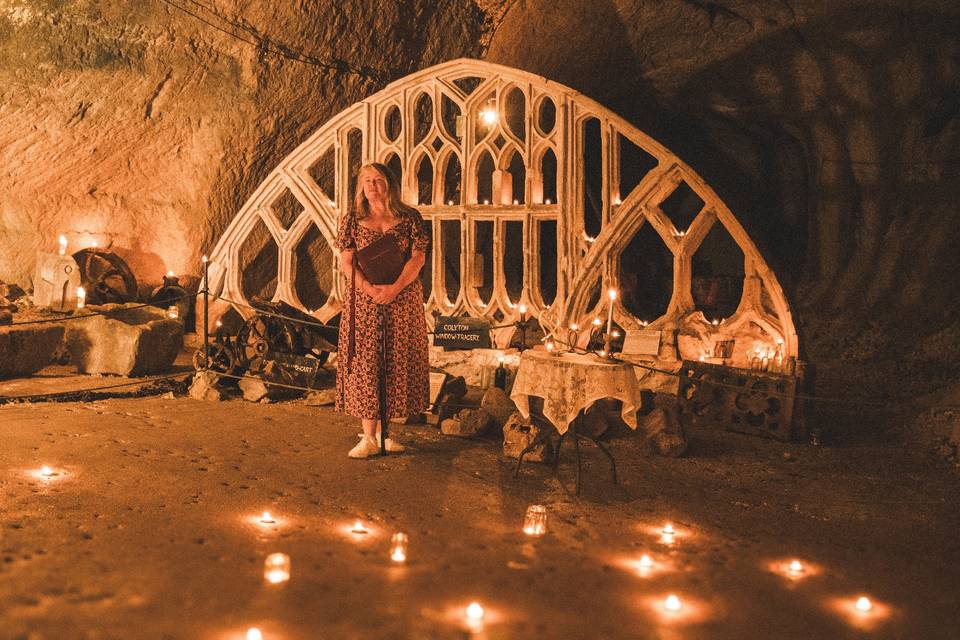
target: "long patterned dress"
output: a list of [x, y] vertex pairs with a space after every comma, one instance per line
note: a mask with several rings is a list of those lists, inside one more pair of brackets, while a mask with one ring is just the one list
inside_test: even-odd
[[[385, 306], [387, 350], [387, 408], [390, 417], [405, 417], [423, 412], [428, 407], [429, 389], [429, 367], [427, 329], [424, 313], [422, 284], [419, 277], [401, 291], [394, 300]], [[356, 291], [355, 330], [355, 354], [348, 371], [347, 358], [352, 299], [348, 288], [340, 324], [337, 366], [337, 393], [335, 410], [358, 418], [379, 419], [378, 392], [378, 305], [360, 289]], [[412, 245], [413, 249], [425, 252], [429, 243], [429, 238], [421, 222], [406, 214], [386, 232], [369, 229], [355, 222], [350, 224], [350, 214], [341, 218], [335, 245], [339, 251], [364, 248], [385, 233], [393, 234], [404, 252]]]

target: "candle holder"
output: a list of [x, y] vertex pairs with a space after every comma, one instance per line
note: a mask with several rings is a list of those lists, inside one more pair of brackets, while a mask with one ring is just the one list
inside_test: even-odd
[[494, 386], [503, 390], [506, 390], [507, 371], [504, 365], [504, 357], [500, 356], [498, 359], [498, 365], [494, 373]]
[[547, 511], [545, 505], [530, 505], [527, 509], [525, 514], [523, 528], [524, 533], [532, 537], [538, 537], [542, 536], [546, 533]]
[[390, 556], [391, 561], [398, 563], [404, 563], [407, 559], [409, 538], [406, 533], [398, 532], [391, 537]]
[[290, 579], [291, 567], [291, 563], [289, 555], [282, 553], [272, 553], [266, 559], [264, 565], [264, 579], [271, 584], [278, 584], [286, 582]]

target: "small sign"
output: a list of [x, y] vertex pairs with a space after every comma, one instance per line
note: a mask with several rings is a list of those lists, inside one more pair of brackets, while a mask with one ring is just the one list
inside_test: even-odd
[[447, 350], [460, 350], [480, 348], [490, 348], [489, 321], [484, 319], [476, 318], [439, 316], [434, 330], [433, 345], [443, 347]]
[[657, 330], [627, 330], [622, 350], [622, 355], [648, 355], [655, 356], [659, 354], [661, 339], [661, 331]]
[[271, 371], [275, 382], [280, 382], [294, 386], [302, 386], [308, 388], [313, 388], [313, 384], [320, 366], [318, 359], [291, 354], [272, 352], [268, 352], [264, 358], [264, 371]]

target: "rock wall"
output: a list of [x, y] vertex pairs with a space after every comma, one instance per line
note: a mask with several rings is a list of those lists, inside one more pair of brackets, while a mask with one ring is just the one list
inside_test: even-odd
[[[960, 373], [960, 320], [957, 314], [960, 280], [947, 275], [960, 270], [960, 215], [960, 5], [950, 1], [920, 0], [915, 2], [780, 0], [597, 0], [588, 6], [575, 0], [512, 3], [490, 39], [486, 59], [527, 69], [568, 84], [620, 113], [683, 157], [720, 193], [749, 231], [780, 278], [797, 313], [803, 355], [817, 366], [819, 395], [860, 395], [896, 402], [951, 385]], [[959, 388], [946, 397], [960, 400]]]
[[197, 272], [200, 254], [211, 246], [237, 210], [273, 166], [325, 120], [394, 79], [446, 59], [477, 55], [485, 16], [468, 0], [438, 3], [416, 0], [383, 4], [358, 1], [241, 2], [236, 0], [114, 2], [109, 0], [0, 0], [0, 279], [29, 284], [37, 249], [54, 250], [59, 234], [65, 234], [72, 251], [95, 242], [124, 256], [141, 281], [158, 283], [165, 271]]

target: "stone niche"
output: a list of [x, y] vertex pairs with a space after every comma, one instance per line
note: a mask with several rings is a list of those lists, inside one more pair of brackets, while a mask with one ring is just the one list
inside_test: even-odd
[[134, 305], [111, 305], [89, 307], [104, 314], [68, 322], [65, 339], [71, 362], [75, 364], [79, 372], [92, 374], [143, 375], [168, 372], [183, 345], [183, 324], [178, 320], [168, 318], [163, 310], [151, 307], [127, 308]]

